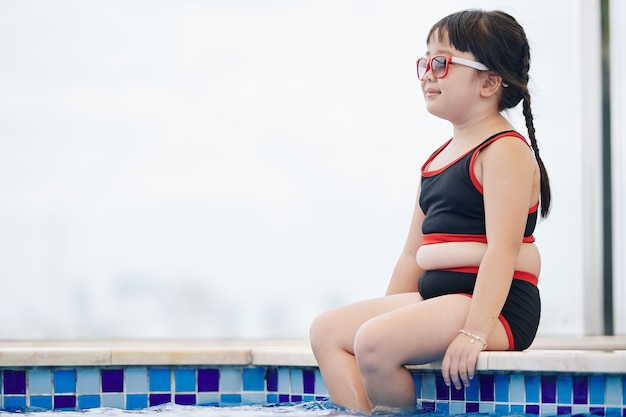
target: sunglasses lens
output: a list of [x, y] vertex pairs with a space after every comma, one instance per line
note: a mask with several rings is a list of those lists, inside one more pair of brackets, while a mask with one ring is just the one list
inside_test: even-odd
[[441, 77], [445, 75], [446, 74], [447, 60], [445, 56], [437, 56], [432, 58], [431, 65], [433, 73], [436, 77]]
[[419, 58], [417, 62], [417, 73], [419, 80], [423, 79], [424, 75], [425, 75], [428, 62], [425, 58]]

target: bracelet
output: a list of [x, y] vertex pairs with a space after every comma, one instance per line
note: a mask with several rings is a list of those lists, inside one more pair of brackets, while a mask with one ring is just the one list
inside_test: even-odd
[[481, 337], [477, 335], [475, 335], [463, 329], [462, 328], [459, 332], [471, 338], [471, 339], [470, 343], [474, 343], [475, 339], [476, 340], [480, 341], [483, 345], [483, 349], [484, 351], [487, 347], [487, 344], [485, 340]]

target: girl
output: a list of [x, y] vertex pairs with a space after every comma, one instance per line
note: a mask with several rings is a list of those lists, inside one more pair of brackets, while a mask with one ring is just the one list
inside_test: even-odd
[[[528, 86], [530, 57], [529, 46], [524, 30], [513, 17], [499, 11], [467, 10], [447, 16], [433, 26], [428, 34], [426, 57], [417, 60], [417, 73], [429, 113], [451, 122], [454, 135], [424, 163], [416, 205], [407, 240], [391, 277], [386, 296], [333, 309], [320, 315], [311, 326], [311, 344], [332, 401], [341, 406], [364, 412], [410, 409], [416, 406], [416, 393], [412, 377], [404, 365], [420, 364], [442, 359], [441, 371], [446, 384], [461, 390], [473, 377], [478, 355], [483, 350], [522, 350], [528, 348], [535, 336], [540, 317], [540, 303], [537, 280], [540, 270], [540, 258], [532, 236], [540, 205], [542, 218], [548, 215], [550, 204], [549, 182], [536, 142]], [[517, 132], [501, 113], [521, 102], [531, 145]]]

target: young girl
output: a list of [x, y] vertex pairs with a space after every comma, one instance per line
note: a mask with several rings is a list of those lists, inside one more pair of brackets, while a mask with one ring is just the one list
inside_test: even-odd
[[[505, 13], [468, 10], [447, 16], [433, 26], [428, 35], [426, 57], [417, 60], [417, 73], [429, 113], [451, 122], [454, 136], [437, 150], [424, 164], [414, 213], [406, 243], [393, 272], [386, 296], [333, 309], [320, 315], [311, 326], [311, 344], [332, 401], [341, 406], [364, 412], [415, 408], [416, 394], [413, 380], [405, 365], [426, 363], [443, 358], [441, 370], [446, 384], [461, 390], [473, 377], [478, 355], [483, 350], [525, 350], [535, 337], [540, 315], [540, 301], [537, 283], [540, 270], [540, 258], [532, 236], [540, 205], [542, 218], [547, 216], [551, 204], [548, 178], [537, 148], [528, 87], [530, 57], [529, 46], [524, 30], [514, 18]], [[521, 100], [530, 144], [514, 129], [500, 111], [515, 107]]]

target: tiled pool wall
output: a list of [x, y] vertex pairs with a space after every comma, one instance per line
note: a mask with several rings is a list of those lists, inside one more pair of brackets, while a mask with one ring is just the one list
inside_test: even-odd
[[[327, 399], [327, 391], [318, 369], [313, 367], [248, 366], [163, 366], [94, 367], [29, 367], [2, 368], [0, 374], [1, 382], [0, 407], [5, 410], [77, 410], [106, 407], [134, 410], [165, 404], [226, 406], [292, 403]], [[468, 388], [456, 390], [445, 385], [439, 371], [412, 369], [419, 405], [423, 410], [446, 414], [475, 413], [522, 413], [542, 415], [573, 414], [588, 414], [626, 417], [626, 374], [543, 373], [539, 372], [505, 373], [479, 372]]]

